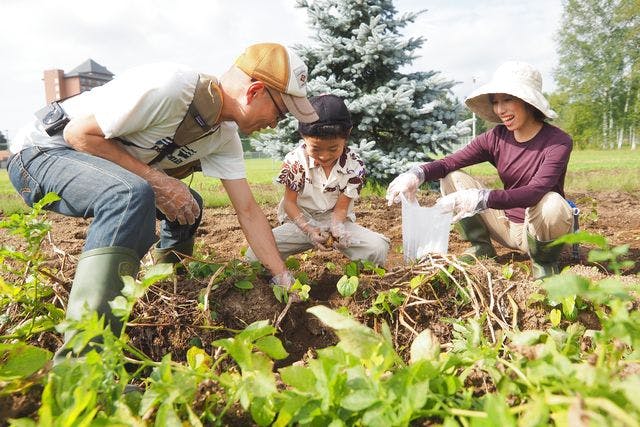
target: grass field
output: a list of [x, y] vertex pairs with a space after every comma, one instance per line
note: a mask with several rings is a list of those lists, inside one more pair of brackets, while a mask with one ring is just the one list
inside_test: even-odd
[[[613, 190], [631, 192], [640, 190], [640, 150], [577, 150], [572, 153], [565, 185], [566, 191], [600, 191]], [[246, 159], [247, 176], [258, 202], [262, 204], [276, 203], [281, 198], [282, 188], [278, 185], [273, 184], [274, 177], [279, 173], [280, 162], [269, 159]], [[229, 200], [221, 185], [219, 180], [196, 174], [192, 180], [185, 180], [203, 196], [206, 206], [211, 207], [229, 205]], [[17, 194], [8, 179], [6, 170], [0, 170], [0, 210], [5, 213], [10, 213], [24, 210], [26, 206]], [[500, 182], [492, 165], [486, 163], [467, 168], [467, 172], [479, 177], [492, 188], [500, 188]], [[369, 183], [363, 192], [363, 198], [372, 195], [383, 195], [384, 187], [374, 187]]]

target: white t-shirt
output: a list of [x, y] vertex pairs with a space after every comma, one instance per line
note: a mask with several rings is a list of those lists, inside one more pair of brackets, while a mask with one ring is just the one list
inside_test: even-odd
[[[62, 107], [70, 118], [93, 114], [107, 139], [118, 138], [128, 142], [122, 145], [125, 150], [145, 163], [151, 162], [158, 154], [160, 149], [170, 142], [183, 118], [192, 99], [198, 78], [197, 72], [185, 66], [167, 63], [161, 63], [137, 67], [123, 73], [108, 83], [61, 102]], [[178, 167], [185, 163], [200, 159], [204, 175], [225, 179], [246, 178], [242, 147], [235, 122], [222, 122], [219, 128], [212, 134], [185, 146], [179, 147], [152, 166], [159, 169], [169, 169]], [[11, 142], [10, 150], [14, 153], [33, 145], [44, 147], [69, 146], [60, 134], [48, 136], [37, 119], [22, 129]]]
[[[323, 167], [316, 164], [315, 160], [307, 155], [305, 144], [303, 143], [286, 155], [280, 173], [276, 179], [277, 182], [298, 193], [297, 198], [297, 206], [313, 216], [333, 210], [338, 198], [341, 193], [352, 199], [347, 211], [347, 217], [355, 222], [355, 215], [353, 211], [354, 201], [358, 198], [365, 181], [365, 170], [364, 163], [357, 154], [346, 147], [341, 156], [333, 167], [330, 174], [326, 176]], [[282, 224], [287, 218], [283, 201], [281, 201], [278, 211], [278, 219]]]

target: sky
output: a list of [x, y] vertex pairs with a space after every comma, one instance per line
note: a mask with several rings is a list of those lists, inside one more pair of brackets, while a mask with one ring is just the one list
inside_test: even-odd
[[[314, 42], [305, 9], [295, 8], [296, 0], [108, 0], [66, 0], [62, 2], [39, 0], [0, 0], [0, 55], [0, 131], [11, 138], [19, 128], [32, 119], [33, 112], [45, 104], [43, 77], [44, 69], [61, 69], [68, 72], [90, 58], [117, 74], [134, 65], [163, 61], [178, 62], [210, 74], [219, 75], [227, 69], [247, 45], [260, 42], [277, 42], [290, 46]], [[562, 10], [561, 0], [394, 0], [398, 13], [426, 10], [402, 33], [408, 37], [423, 37], [427, 40], [416, 54], [420, 56], [406, 71], [440, 71], [444, 77], [456, 82], [452, 95], [462, 99], [476, 87], [488, 81], [496, 67], [508, 59], [530, 62], [542, 72], [544, 91], [554, 91], [553, 70], [557, 65], [555, 35], [559, 27]]]

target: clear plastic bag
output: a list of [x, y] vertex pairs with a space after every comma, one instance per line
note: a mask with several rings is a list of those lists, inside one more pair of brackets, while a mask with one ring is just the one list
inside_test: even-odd
[[445, 213], [439, 206], [429, 207], [422, 207], [416, 202], [410, 202], [403, 196], [401, 196], [402, 208], [402, 228], [404, 257], [405, 261], [419, 260], [429, 253], [447, 254], [448, 244], [453, 214], [451, 212]]

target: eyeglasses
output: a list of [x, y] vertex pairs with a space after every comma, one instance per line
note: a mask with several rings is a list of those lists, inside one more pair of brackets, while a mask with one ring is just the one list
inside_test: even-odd
[[279, 121], [283, 120], [286, 116], [285, 114], [278, 105], [275, 100], [271, 93], [271, 92], [267, 86], [266, 85], [264, 86], [267, 92], [267, 93], [272, 101], [278, 112], [278, 121]]

